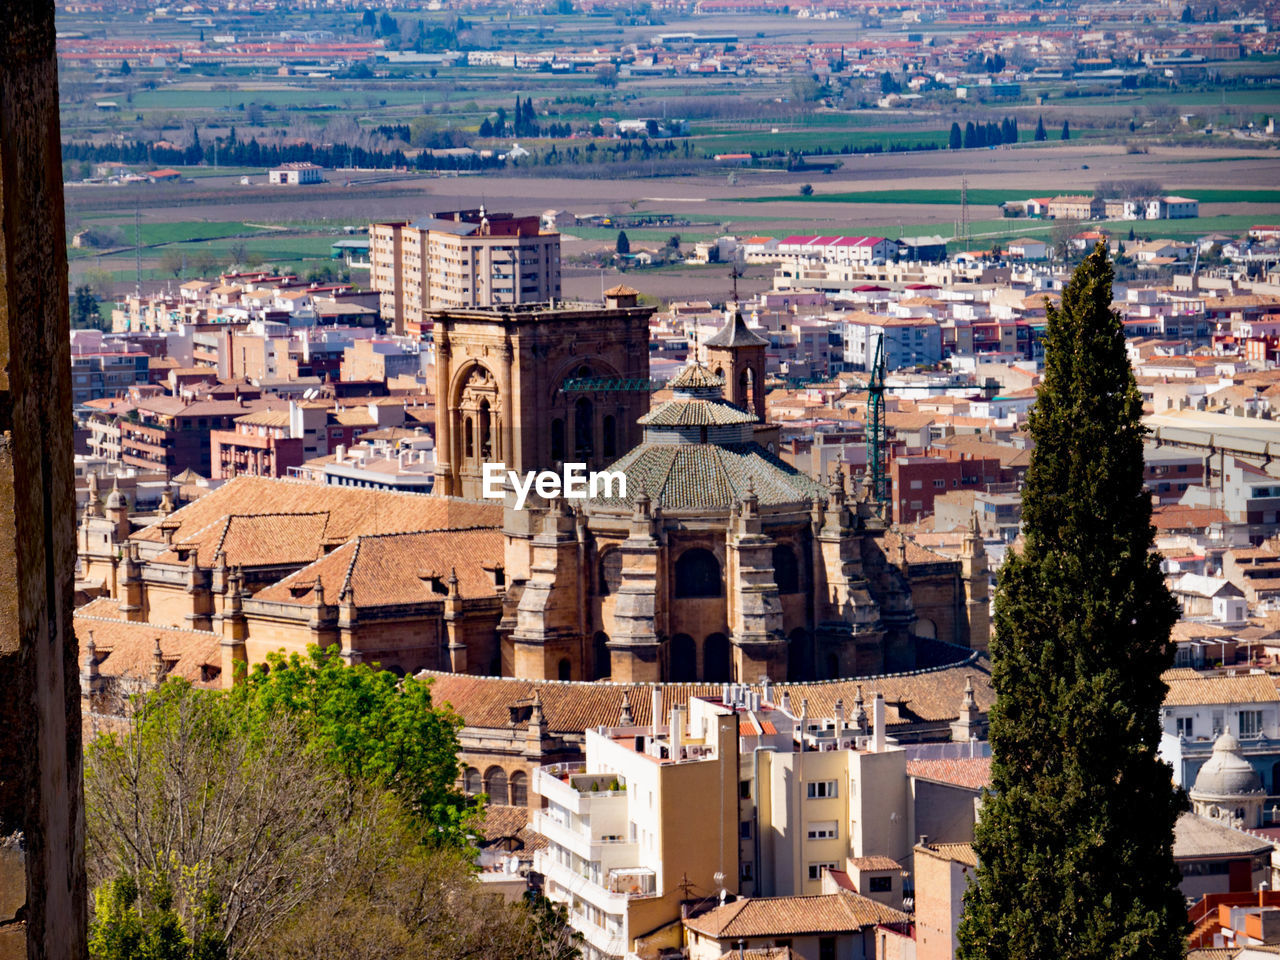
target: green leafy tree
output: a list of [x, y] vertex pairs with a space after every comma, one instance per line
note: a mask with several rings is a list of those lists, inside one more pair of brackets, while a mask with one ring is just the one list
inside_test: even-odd
[[1039, 116], [1037, 126], [1034, 135], [1034, 140], [1038, 142], [1047, 140], [1047, 135], [1042, 116]]
[[961, 129], [957, 121], [952, 123], [949, 138], [949, 148], [953, 150], [961, 149], [963, 144]]
[[619, 231], [616, 242], [615, 249], [616, 253], [623, 256], [630, 254], [630, 243], [625, 231]]
[[1069, 121], [1065, 120], [1064, 121], [1061, 132], [1060, 139], [1066, 141], [1070, 139], [1070, 130]]
[[814, 191], [812, 185], [808, 183], [804, 183], [799, 189], [800, 195], [807, 197], [812, 196]]
[[264, 721], [281, 715], [301, 725], [307, 739], [324, 757], [354, 781], [391, 791], [421, 823], [426, 839], [464, 845], [478, 810], [475, 802], [458, 792], [458, 734], [463, 722], [453, 711], [433, 706], [428, 683], [359, 665], [346, 666], [336, 646], [323, 650], [312, 647], [307, 656], [271, 654], [268, 658], [269, 669], [255, 669], [232, 692], [232, 701], [242, 703], [250, 716]]
[[1152, 552], [1151, 501], [1144, 487], [1142, 400], [1126, 355], [1121, 318], [1110, 309], [1113, 273], [1104, 244], [1098, 244], [1073, 274], [1058, 308], [1048, 308], [1045, 374], [1027, 425], [1035, 443], [1023, 493], [1024, 551], [1009, 556], [1000, 572], [991, 652], [996, 701], [991, 711], [992, 789], [986, 796], [973, 843], [980, 862], [959, 929], [960, 960], [1174, 960], [1185, 955], [1186, 914], [1172, 853], [1174, 823], [1186, 804], [1158, 753], [1161, 707], [1167, 688], [1160, 675], [1174, 662], [1170, 631], [1179, 614]]

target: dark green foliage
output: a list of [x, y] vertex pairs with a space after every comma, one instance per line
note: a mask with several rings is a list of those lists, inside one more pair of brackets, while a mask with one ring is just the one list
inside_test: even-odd
[[167, 878], [147, 872], [141, 884], [133, 876], [123, 875], [103, 885], [95, 892], [93, 916], [89, 932], [89, 955], [95, 960], [225, 960], [225, 946], [217, 936], [207, 932], [192, 940], [174, 908], [174, 894]]
[[1047, 133], [1045, 129], [1042, 115], [1038, 120], [1037, 127], [1034, 136], [1034, 140], [1038, 142], [1047, 140]]
[[630, 252], [630, 243], [625, 231], [619, 231], [616, 242], [615, 250], [618, 255], [628, 255]]
[[991, 656], [997, 700], [990, 714], [993, 788], [986, 798], [973, 842], [979, 858], [977, 884], [967, 893], [958, 956], [965, 960], [1173, 960], [1184, 956], [1185, 911], [1172, 854], [1173, 826], [1185, 803], [1158, 754], [1161, 706], [1167, 689], [1160, 674], [1173, 663], [1170, 630], [1178, 615], [1152, 551], [1151, 503], [1143, 481], [1142, 401], [1126, 356], [1122, 324], [1110, 309], [1113, 273], [1101, 243], [1076, 270], [1058, 308], [1048, 310], [1045, 375], [1028, 426], [1035, 444], [1023, 492], [1024, 551], [1009, 555], [1000, 573]]
[[91, 285], [83, 284], [75, 288], [71, 305], [71, 321], [73, 329], [88, 329], [101, 327], [98, 299], [94, 294]]
[[949, 145], [950, 149], [961, 149], [963, 144], [962, 135], [958, 122], [952, 122], [949, 138]]
[[1065, 141], [1070, 139], [1070, 132], [1069, 121], [1064, 120], [1061, 132], [1060, 139]]

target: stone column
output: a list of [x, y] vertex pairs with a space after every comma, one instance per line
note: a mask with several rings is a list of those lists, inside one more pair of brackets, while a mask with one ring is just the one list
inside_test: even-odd
[[72, 631], [76, 520], [73, 477], [68, 295], [60, 151], [53, 0], [18, 0], [0, 4], [0, 564], [7, 574], [0, 580], [0, 706], [7, 723], [0, 745], [0, 838], [21, 832], [23, 845], [0, 843], [0, 959], [40, 960], [86, 956], [86, 892], [81, 761], [81, 711], [76, 640]]
[[451, 349], [442, 320], [435, 323], [436, 383], [436, 430], [435, 441], [436, 465], [436, 494], [453, 495], [455, 491], [452, 470], [453, 451], [452, 446], [451, 418], [452, 412], [450, 407]]

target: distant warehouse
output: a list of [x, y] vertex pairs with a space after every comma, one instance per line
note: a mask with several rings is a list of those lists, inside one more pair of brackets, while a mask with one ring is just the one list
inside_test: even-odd
[[269, 184], [307, 184], [323, 182], [322, 174], [323, 168], [311, 162], [296, 162], [283, 164], [268, 171]]

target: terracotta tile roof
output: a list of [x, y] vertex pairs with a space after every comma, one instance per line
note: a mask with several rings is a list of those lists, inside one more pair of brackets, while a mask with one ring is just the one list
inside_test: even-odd
[[1157, 531], [1182, 530], [1193, 530], [1198, 532], [1212, 524], [1226, 521], [1227, 517], [1224, 511], [1214, 508], [1196, 508], [1174, 504], [1155, 508], [1152, 512], [1152, 523]]
[[548, 840], [528, 827], [528, 807], [493, 804], [488, 804], [484, 810], [484, 817], [481, 829], [485, 845], [491, 844], [503, 839], [514, 838], [521, 842], [523, 852], [529, 853], [546, 847]]
[[849, 862], [851, 866], [860, 871], [871, 871], [902, 870], [901, 864], [886, 856], [868, 856], [864, 857], [850, 858]]
[[906, 771], [909, 776], [977, 790], [991, 785], [991, 757], [975, 757], [973, 758], [941, 759], [919, 759], [907, 761]]
[[[85, 610], [95, 604], [91, 604], [76, 611], [74, 617], [75, 630], [79, 645], [78, 662], [83, 665], [91, 636], [94, 642], [99, 672], [105, 676], [144, 679], [150, 678], [155, 647], [158, 640], [167, 669], [166, 676], [180, 677], [195, 683], [205, 683], [206, 667], [221, 670], [221, 635], [213, 632], [185, 630], [86, 614]], [[212, 681], [212, 685], [221, 687], [220, 681]]]
[[941, 844], [926, 844], [922, 848], [942, 858], [953, 861], [971, 867], [977, 867], [977, 856], [970, 843], [943, 843]]
[[1169, 671], [1162, 676], [1170, 689], [1164, 701], [1165, 706], [1192, 706], [1217, 704], [1280, 702], [1280, 694], [1277, 690], [1275, 682], [1270, 676], [1262, 673], [1231, 676], [1212, 676], [1198, 675], [1191, 677]]
[[[619, 725], [623, 693], [627, 694], [635, 724], [650, 723], [652, 684], [627, 684], [603, 682], [544, 681], [423, 671], [419, 676], [432, 679], [432, 697], [439, 703], [449, 702], [470, 727], [510, 730], [510, 704], [531, 701], [536, 688], [549, 731], [578, 734], [590, 727]], [[886, 697], [886, 725], [890, 730], [919, 724], [950, 722], [958, 717], [967, 677], [972, 679], [976, 701], [983, 712], [988, 711], [995, 699], [986, 658], [976, 655], [959, 664], [915, 673], [808, 683], [772, 684], [771, 699], [780, 703], [784, 692], [790, 693], [794, 712], [799, 710], [802, 698], [809, 701], [809, 716], [833, 716], [837, 698], [851, 704], [860, 685], [867, 703], [879, 692]], [[661, 709], [664, 716], [676, 705], [687, 705], [690, 697], [720, 697], [722, 686], [708, 683], [668, 683], [656, 685], [661, 693]]]
[[75, 610], [76, 616], [123, 620], [123, 616], [119, 609], [120, 601], [108, 596], [104, 596], [95, 599]]
[[684, 921], [687, 927], [701, 934], [718, 939], [742, 937], [781, 936], [816, 933], [843, 933], [882, 923], [902, 923], [911, 919], [904, 913], [848, 890], [842, 890], [837, 893], [811, 896], [745, 898], [724, 905]]
[[257, 567], [274, 566], [294, 566], [312, 561], [321, 555], [330, 513], [272, 513], [226, 516], [180, 540], [175, 536], [172, 547], [159, 554], [153, 562], [179, 564], [187, 562], [180, 558], [179, 551], [196, 549], [198, 566], [205, 568], [215, 567], [219, 553], [224, 554], [227, 566]]
[[[181, 542], [226, 516], [241, 514], [249, 504], [261, 514], [284, 514], [329, 513], [324, 537], [332, 542], [342, 542], [356, 535], [415, 530], [502, 526], [502, 503], [332, 486], [260, 477], [241, 477], [229, 482], [169, 515], [165, 522], [180, 524], [174, 534], [174, 542]], [[151, 542], [164, 541], [159, 521], [133, 535], [134, 539]]]
[[459, 593], [464, 599], [496, 595], [494, 583], [487, 570], [503, 564], [502, 532], [489, 527], [463, 530], [456, 529], [359, 536], [298, 571], [255, 594], [255, 600], [304, 605], [315, 603], [314, 584], [318, 578], [323, 582], [326, 602], [335, 603], [350, 589], [357, 608], [421, 603], [443, 599], [451, 571], [457, 573]]
[[905, 542], [906, 548], [906, 557], [908, 564], [928, 564], [954, 562], [951, 558], [923, 547], [917, 541], [897, 531], [891, 530], [885, 532], [883, 539], [883, 550], [890, 562], [896, 562], [898, 555], [898, 549], [899, 543]]

